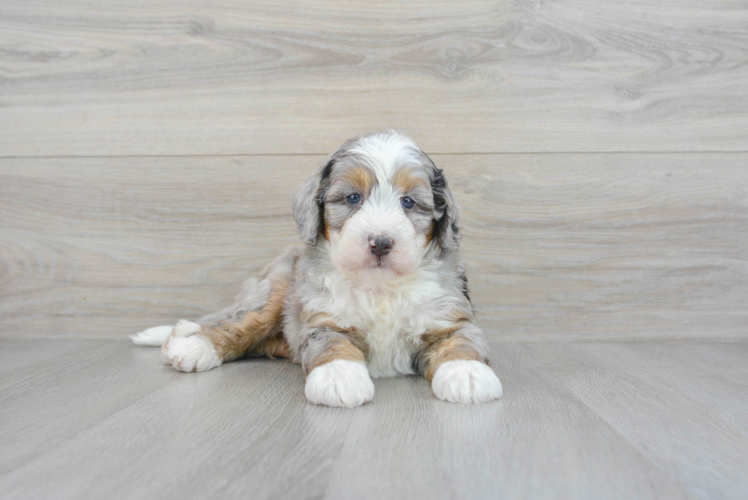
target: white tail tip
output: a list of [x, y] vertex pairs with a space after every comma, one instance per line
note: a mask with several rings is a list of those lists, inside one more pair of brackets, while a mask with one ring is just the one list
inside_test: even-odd
[[129, 336], [135, 344], [146, 346], [162, 346], [174, 329], [174, 325], [163, 325], [146, 329], [134, 335]]

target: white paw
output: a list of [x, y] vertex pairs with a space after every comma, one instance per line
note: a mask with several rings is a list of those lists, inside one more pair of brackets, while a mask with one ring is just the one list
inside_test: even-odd
[[163, 350], [164, 359], [167, 364], [171, 364], [173, 368], [185, 372], [203, 372], [219, 366], [223, 363], [210, 340], [200, 336], [177, 337], [169, 337], [168, 343], [164, 345]]
[[438, 398], [446, 401], [464, 403], [481, 403], [497, 399], [502, 396], [502, 386], [497, 376], [489, 366], [479, 361], [473, 360], [457, 360], [446, 362], [439, 366], [432, 381], [432, 388], [434, 393]]
[[175, 338], [180, 337], [186, 337], [193, 335], [201, 330], [201, 326], [199, 324], [185, 320], [179, 320], [171, 329], [170, 333], [167, 338], [162, 344], [162, 360], [165, 364], [172, 365], [172, 357], [168, 355], [169, 346], [171, 341]]
[[306, 380], [305, 393], [308, 400], [313, 403], [329, 406], [342, 407], [354, 407], [359, 406], [373, 399], [375, 390], [367, 368], [364, 363], [346, 360], [335, 360], [312, 369]]

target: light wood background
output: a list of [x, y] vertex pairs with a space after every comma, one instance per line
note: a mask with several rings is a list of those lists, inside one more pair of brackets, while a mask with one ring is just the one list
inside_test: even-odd
[[411, 135], [445, 172], [463, 209], [464, 249], [479, 319], [493, 340], [626, 340], [748, 337], [748, 1], [641, 1], [291, 2], [149, 0], [140, 2], [95, 1], [1, 0], [0, 5], [0, 336], [30, 338], [118, 338], [148, 326], [201, 315], [228, 304], [243, 279], [287, 246], [299, 242], [290, 214], [290, 193], [323, 157], [347, 138], [362, 132], [393, 128]]

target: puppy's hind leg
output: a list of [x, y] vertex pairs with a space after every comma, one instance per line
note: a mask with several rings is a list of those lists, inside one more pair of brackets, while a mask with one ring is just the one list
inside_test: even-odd
[[195, 323], [182, 320], [177, 324], [162, 348], [164, 361], [180, 371], [205, 371], [219, 366], [223, 363], [245, 356], [291, 357], [291, 352], [281, 330], [284, 301], [292, 279], [293, 267], [298, 256], [292, 250], [271, 263], [258, 277], [248, 281], [237, 303], [219, 312], [203, 317]]
[[221, 365], [223, 361], [217, 352], [213, 344], [208, 338], [197, 334], [202, 332], [203, 327], [196, 323], [180, 319], [174, 327], [166, 342], [162, 347], [162, 360], [177, 370], [187, 372], [198, 371], [206, 371]]
[[[220, 360], [216, 360], [215, 353], [203, 342], [198, 342], [194, 340], [181, 340], [200, 331], [202, 327], [198, 324], [187, 320], [180, 320], [174, 325], [165, 325], [149, 328], [130, 337], [135, 344], [146, 346], [162, 346], [162, 358], [165, 364], [174, 364], [173, 359], [179, 354], [180, 359], [176, 363], [175, 368], [190, 371], [202, 371], [220, 365]], [[173, 351], [168, 355], [167, 343]], [[191, 368], [187, 369], [188, 364]]]

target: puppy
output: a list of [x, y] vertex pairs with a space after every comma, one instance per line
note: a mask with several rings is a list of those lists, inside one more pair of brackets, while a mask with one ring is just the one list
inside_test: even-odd
[[488, 364], [488, 348], [482, 331], [475, 323], [463, 262], [459, 255], [458, 209], [441, 170], [410, 139], [393, 132], [366, 135], [349, 140], [321, 164], [314, 174], [295, 193], [292, 210], [305, 246], [289, 249], [246, 283], [235, 304], [219, 312], [202, 317], [196, 322], [181, 320], [174, 326], [154, 327], [131, 337], [139, 345], [162, 345], [163, 361], [180, 372], [206, 371], [247, 355], [285, 358], [301, 364], [306, 378], [305, 393], [308, 400], [317, 404], [351, 408], [371, 401], [375, 391], [371, 377], [419, 374], [431, 382], [435, 397], [451, 402], [480, 403], [495, 400], [502, 395], [501, 383]]

